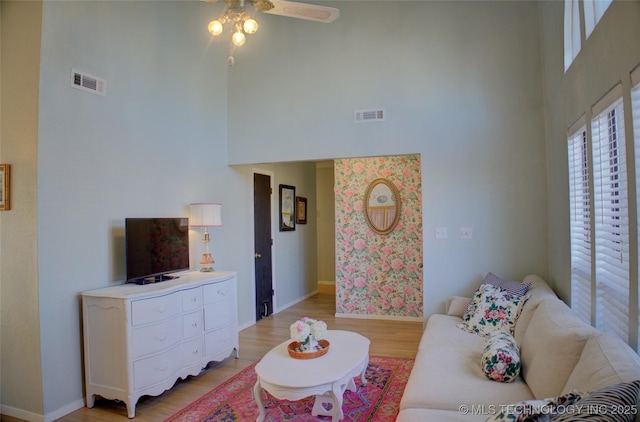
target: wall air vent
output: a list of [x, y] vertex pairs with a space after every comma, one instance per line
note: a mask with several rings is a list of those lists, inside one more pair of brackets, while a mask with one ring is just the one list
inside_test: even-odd
[[373, 109], [369, 110], [354, 110], [354, 123], [374, 122], [381, 121], [385, 120], [383, 115], [385, 114], [384, 109]]
[[106, 96], [106, 81], [103, 79], [86, 73], [71, 69], [71, 86], [78, 89], [103, 96]]

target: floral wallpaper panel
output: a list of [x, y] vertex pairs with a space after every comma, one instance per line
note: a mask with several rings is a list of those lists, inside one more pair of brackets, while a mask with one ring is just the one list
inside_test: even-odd
[[[344, 314], [396, 316], [401, 317], [423, 317], [422, 236], [421, 170], [420, 155], [406, 155], [335, 160], [336, 244], [336, 312]], [[390, 180], [399, 190], [402, 203], [401, 216], [395, 230], [386, 235], [375, 234], [367, 225], [364, 214], [364, 194], [370, 182], [381, 177]]]

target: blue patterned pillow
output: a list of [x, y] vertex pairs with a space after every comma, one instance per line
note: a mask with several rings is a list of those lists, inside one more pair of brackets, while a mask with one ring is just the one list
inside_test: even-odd
[[640, 393], [640, 379], [632, 382], [616, 384], [594, 391], [584, 398], [578, 401], [567, 412], [555, 416], [551, 421], [573, 422], [591, 420], [602, 422], [633, 422], [638, 412], [637, 404]]
[[490, 284], [501, 288], [506, 291], [512, 295], [521, 296], [525, 295], [532, 284], [530, 283], [522, 283], [503, 279], [489, 272], [482, 283], [483, 284]]
[[553, 417], [561, 412], [565, 413], [567, 409], [572, 409], [574, 405], [583, 397], [581, 393], [574, 391], [557, 397], [524, 401], [506, 405], [502, 405], [498, 407], [500, 411], [493, 416], [487, 419], [486, 422], [544, 422], [552, 420]]
[[484, 351], [481, 360], [482, 369], [487, 378], [495, 381], [508, 383], [514, 381], [519, 375], [521, 366], [518, 346], [514, 337], [510, 334], [504, 331], [494, 331], [489, 334], [485, 343]]

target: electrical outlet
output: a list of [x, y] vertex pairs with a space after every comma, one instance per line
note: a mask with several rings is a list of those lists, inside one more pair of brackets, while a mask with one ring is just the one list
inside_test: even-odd
[[459, 231], [459, 235], [460, 239], [472, 239], [473, 235], [473, 231], [471, 227], [460, 227]]
[[448, 237], [447, 228], [445, 227], [436, 227], [435, 231], [435, 235], [436, 239], [445, 239]]

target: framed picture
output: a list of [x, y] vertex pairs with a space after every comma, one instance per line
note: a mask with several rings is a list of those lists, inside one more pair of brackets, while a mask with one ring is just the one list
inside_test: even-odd
[[10, 164], [0, 164], [0, 210], [10, 210]]
[[307, 224], [307, 198], [301, 197], [296, 197], [296, 223], [301, 224]]
[[295, 230], [295, 187], [287, 185], [280, 184], [279, 187], [280, 204], [279, 202], [280, 220], [280, 224], [279, 231], [291, 231]]

